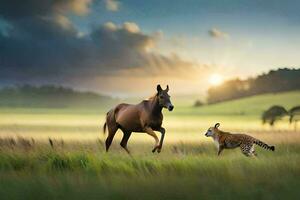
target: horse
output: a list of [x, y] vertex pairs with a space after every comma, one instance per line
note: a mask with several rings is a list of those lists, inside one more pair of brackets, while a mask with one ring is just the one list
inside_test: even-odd
[[[154, 96], [149, 98], [148, 100], [144, 100], [138, 104], [134, 105], [130, 104], [122, 103], [118, 105], [114, 108], [107, 112], [106, 116], [106, 120], [104, 124], [103, 129], [104, 135], [108, 128], [108, 135], [105, 142], [106, 148], [106, 152], [108, 152], [109, 148], [118, 129], [121, 129], [123, 133], [123, 137], [120, 143], [121, 147], [125, 149], [128, 154], [131, 154], [127, 147], [127, 144], [132, 132], [146, 133], [154, 138], [155, 143], [153, 150], [152, 149], [153, 154], [156, 150], [159, 154], [161, 151], [166, 130], [162, 126], [163, 118], [162, 109], [165, 108], [171, 111], [175, 108], [171, 102], [170, 97], [168, 93], [169, 89], [168, 84], [165, 90], [162, 89], [160, 85], [157, 85], [157, 92]], [[160, 141], [154, 131], [159, 131], [161, 135]]]

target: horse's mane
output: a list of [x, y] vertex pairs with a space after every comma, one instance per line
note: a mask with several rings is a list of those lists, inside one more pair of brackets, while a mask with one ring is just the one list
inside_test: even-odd
[[148, 100], [154, 100], [158, 94], [159, 93], [157, 93], [153, 95], [148, 98]]

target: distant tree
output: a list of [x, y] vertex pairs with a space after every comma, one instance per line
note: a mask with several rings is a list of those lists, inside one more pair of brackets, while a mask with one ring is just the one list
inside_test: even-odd
[[196, 103], [195, 101], [194, 107], [199, 107], [204, 105], [204, 103], [200, 100], [196, 100]]
[[249, 96], [254, 95], [266, 93], [274, 93], [278, 92], [296, 90], [300, 90], [300, 69], [294, 69], [282, 68], [284, 69], [272, 70], [268, 74], [263, 74], [253, 78], [249, 78], [245, 80], [235, 79], [229, 80], [223, 83], [222, 85], [209, 88], [207, 98], [207, 103], [215, 103]]
[[246, 96], [246, 94], [245, 94], [248, 88], [248, 83], [249, 82], [238, 79], [234, 79], [226, 82], [219, 86], [213, 87], [208, 90], [208, 99], [207, 99], [209, 103], [215, 103], [228, 100], [240, 98], [244, 96]]
[[272, 126], [274, 125], [276, 121], [281, 119], [288, 114], [287, 110], [284, 107], [276, 105], [269, 108], [269, 109], [264, 112], [263, 112], [262, 116], [262, 120], [263, 124], [267, 123], [271, 125]]
[[292, 108], [289, 110], [290, 120], [289, 118], [290, 123], [293, 123], [294, 121], [295, 125], [295, 131], [296, 129], [297, 123], [300, 119], [298, 118], [300, 115], [300, 106], [296, 106]]
[[273, 92], [273, 93], [285, 91], [294, 90], [300, 89], [300, 69], [294, 69], [282, 68], [284, 69], [272, 70], [266, 74], [261, 75], [256, 78], [255, 81], [252, 82], [251, 87], [252, 92], [256, 94], [267, 93]]

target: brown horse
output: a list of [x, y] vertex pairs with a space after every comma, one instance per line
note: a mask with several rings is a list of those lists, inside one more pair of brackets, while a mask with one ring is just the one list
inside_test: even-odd
[[[168, 95], [169, 87], [167, 86], [166, 90], [163, 90], [160, 85], [157, 85], [157, 94], [149, 99], [150, 100], [145, 100], [140, 103], [136, 105], [125, 104], [123, 103], [118, 105], [107, 113], [106, 120], [103, 129], [105, 134], [106, 125], [108, 129], [108, 136], [105, 143], [106, 145], [106, 151], [108, 151], [116, 132], [120, 128], [123, 133], [123, 137], [120, 144], [128, 153], [130, 153], [127, 147], [127, 143], [130, 136], [132, 132], [140, 132], [147, 133], [155, 139], [155, 145], [152, 151], [153, 153], [157, 150], [158, 153], [160, 153], [163, 143], [165, 133], [165, 129], [161, 126], [163, 118], [162, 111], [163, 108], [166, 108], [170, 111], [172, 111], [174, 107], [170, 100], [170, 96]], [[160, 141], [154, 131], [159, 131], [161, 134], [161, 138]]]

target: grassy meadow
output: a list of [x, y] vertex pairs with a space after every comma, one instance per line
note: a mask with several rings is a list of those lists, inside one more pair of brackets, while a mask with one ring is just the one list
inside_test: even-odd
[[[153, 155], [151, 151], [154, 141], [150, 136], [140, 133], [133, 133], [129, 141], [128, 146], [132, 153], [130, 157], [119, 145], [122, 134], [118, 131], [109, 153], [104, 153], [104, 143], [105, 137], [102, 132], [102, 127], [108, 106], [93, 109], [89, 108], [0, 108], [0, 199], [240, 199], [284, 199], [295, 199], [300, 196], [298, 188], [300, 181], [300, 128], [296, 131], [294, 125], [289, 125], [287, 117], [279, 122], [272, 128], [267, 125], [262, 125], [260, 118], [261, 112], [265, 110], [270, 106], [278, 104], [284, 106], [288, 109], [299, 104], [300, 91], [277, 94], [271, 94], [263, 95], [195, 108], [192, 100], [181, 100], [174, 97], [173, 101], [175, 108], [173, 112], [164, 111], [164, 126], [167, 130], [162, 153]], [[216, 157], [216, 149], [211, 138], [206, 138], [204, 134], [207, 128], [217, 122], [221, 123], [221, 129], [236, 132], [244, 132], [260, 139], [265, 142], [276, 146], [276, 151], [272, 152], [256, 147], [258, 158], [248, 158], [242, 155], [239, 149], [231, 150], [225, 150], [220, 157]], [[49, 137], [53, 142], [53, 148], [48, 142]]]

